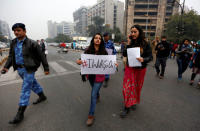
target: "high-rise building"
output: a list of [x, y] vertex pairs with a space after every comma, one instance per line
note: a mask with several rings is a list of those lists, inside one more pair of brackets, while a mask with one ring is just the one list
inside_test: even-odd
[[74, 23], [70, 22], [63, 22], [63, 34], [70, 36], [72, 36], [74, 33]]
[[[173, 6], [171, 2], [173, 1], [171, 0], [126, 0], [125, 9], [124, 26], [125, 32], [124, 30], [125, 35], [128, 35], [130, 32], [130, 27], [136, 24], [140, 25], [144, 31], [147, 37], [161, 36], [162, 34], [165, 30], [165, 25], [170, 18], [173, 14], [178, 13], [178, 6]], [[179, 1], [181, 0], [176, 0]]]
[[0, 34], [7, 38], [7, 39], [11, 39], [10, 29], [8, 23], [4, 21], [0, 20]]
[[119, 28], [121, 32], [123, 32], [124, 8], [124, 3], [118, 0], [97, 0], [97, 4], [96, 4], [91, 7], [82, 7], [80, 8], [76, 11], [73, 14], [75, 26], [75, 30], [76, 34], [85, 36], [87, 31], [87, 27], [92, 24], [93, 24], [93, 18], [96, 16], [98, 16], [104, 19], [104, 25], [106, 25], [110, 27], [112, 30], [114, 27], [118, 27]]
[[75, 33], [78, 35], [86, 36], [87, 26], [87, 7], [82, 7], [80, 8], [76, 11], [73, 13], [74, 22], [75, 26]]
[[123, 29], [123, 25], [124, 11], [124, 3], [118, 0], [97, 0], [97, 4], [96, 4], [93, 6], [88, 8], [88, 14], [87, 21], [87, 25], [89, 25], [93, 24], [93, 18], [96, 16], [98, 16], [104, 19], [104, 24], [109, 26], [112, 30], [114, 27], [118, 27], [122, 33]]
[[48, 28], [48, 38], [55, 38], [57, 35], [57, 29], [56, 22], [52, 22], [51, 20], [47, 22]]
[[74, 33], [74, 24], [70, 22], [64, 22], [64, 21], [60, 23], [52, 22], [53, 21], [48, 21], [48, 38], [54, 38], [59, 34], [64, 34], [70, 36], [72, 36]]

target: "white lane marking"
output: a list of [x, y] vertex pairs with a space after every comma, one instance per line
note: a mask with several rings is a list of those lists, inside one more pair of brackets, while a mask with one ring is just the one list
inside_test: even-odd
[[[80, 72], [80, 70], [77, 70], [73, 71], [64, 72], [56, 74], [55, 74], [44, 76], [46, 75], [36, 77], [37, 81], [38, 80], [49, 78], [53, 78], [54, 77], [67, 75], [74, 74]], [[0, 88], [2, 86], [8, 85], [21, 83], [23, 81], [20, 79], [16, 80], [10, 81], [1, 82], [0, 84]]]
[[49, 62], [49, 65], [54, 69], [52, 70], [56, 70], [54, 71], [58, 73], [64, 72], [68, 71], [67, 70], [56, 62]]
[[5, 74], [1, 75], [0, 80], [0, 82], [7, 81], [15, 80], [17, 77], [17, 73], [18, 75], [17, 71], [14, 72], [13, 68], [9, 68], [11, 69]]
[[77, 69], [81, 69], [79, 65], [78, 66], [75, 62], [69, 61], [62, 61], [72, 66]]
[[39, 67], [35, 74], [35, 76], [37, 76], [44, 75], [44, 71], [43, 71], [42, 67]]

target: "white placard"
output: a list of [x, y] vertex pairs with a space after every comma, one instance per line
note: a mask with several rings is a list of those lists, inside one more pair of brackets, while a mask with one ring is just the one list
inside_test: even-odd
[[86, 54], [82, 54], [81, 57], [81, 59], [83, 63], [81, 66], [81, 74], [114, 74], [116, 70], [116, 64], [115, 66], [116, 60], [116, 55], [94, 55]]
[[141, 57], [140, 54], [140, 48], [138, 47], [134, 48], [131, 48], [127, 49], [128, 59], [129, 67], [141, 67], [142, 66], [141, 63], [142, 62], [140, 62], [135, 58], [140, 58]]
[[106, 50], [108, 54], [109, 55], [113, 55], [113, 49], [110, 49], [106, 48]]

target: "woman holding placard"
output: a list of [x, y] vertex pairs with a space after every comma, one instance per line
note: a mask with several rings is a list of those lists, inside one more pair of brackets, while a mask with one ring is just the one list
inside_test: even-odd
[[[125, 63], [125, 70], [123, 82], [123, 88], [124, 104], [124, 108], [120, 115], [122, 118], [126, 117], [130, 110], [130, 108], [135, 109], [136, 109], [136, 104], [139, 104], [140, 102], [140, 97], [141, 91], [143, 84], [146, 71], [147, 63], [151, 61], [152, 59], [152, 53], [150, 45], [145, 41], [145, 39], [143, 31], [139, 25], [135, 25], [131, 27], [131, 32], [129, 36], [128, 43], [126, 49], [124, 49], [123, 56], [124, 57], [123, 59]], [[133, 61], [133, 56], [129, 55], [128, 51], [129, 49], [133, 49], [138, 50], [139, 58], [138, 55]], [[137, 52], [131, 52], [131, 50], [129, 52], [133, 53], [133, 54]], [[139, 63], [139, 64], [136, 63], [140, 62]], [[135, 63], [135, 67], [134, 65]]]
[[[99, 94], [100, 88], [101, 88], [103, 83], [105, 79], [105, 75], [87, 75], [87, 77], [89, 81], [92, 88], [91, 97], [91, 102], [90, 109], [87, 122], [85, 123], [89, 126], [91, 126], [93, 124], [94, 120], [94, 114], [97, 100], [98, 102], [100, 97]], [[91, 41], [90, 45], [86, 51], [85, 50], [84, 54], [103, 55], [108, 55], [106, 49], [105, 50], [103, 38], [101, 35], [102, 34], [96, 33], [98, 34], [94, 35]], [[77, 60], [77, 64], [81, 65], [82, 63], [83, 65], [83, 61], [79, 60]], [[84, 79], [83, 77], [82, 79]]]

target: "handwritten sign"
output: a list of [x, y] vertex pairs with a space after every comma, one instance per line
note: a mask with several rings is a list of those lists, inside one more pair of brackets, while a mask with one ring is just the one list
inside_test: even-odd
[[81, 59], [83, 63], [81, 66], [81, 74], [114, 74], [116, 70], [116, 64], [115, 66], [116, 60], [116, 55], [96, 55], [82, 54], [81, 57]]
[[140, 55], [140, 48], [138, 47], [136, 48], [131, 48], [127, 49], [128, 58], [129, 66], [132, 67], [141, 67], [141, 62], [139, 62], [136, 58], [142, 57]]

